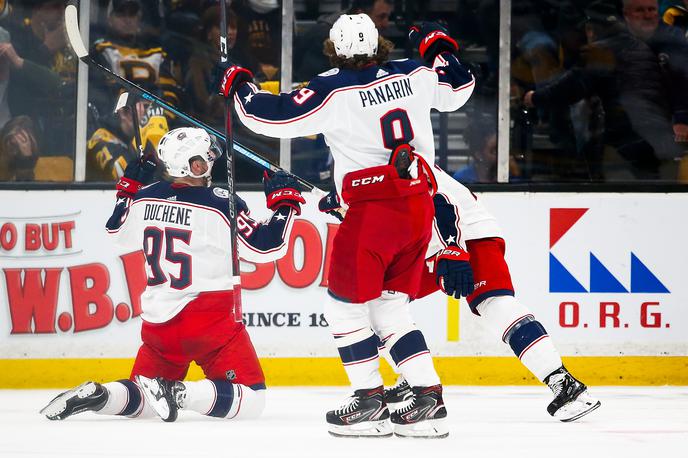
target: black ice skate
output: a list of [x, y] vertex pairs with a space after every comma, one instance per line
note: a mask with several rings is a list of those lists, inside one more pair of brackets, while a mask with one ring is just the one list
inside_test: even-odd
[[601, 402], [593, 397], [588, 393], [587, 388], [584, 384], [576, 379], [563, 367], [563, 366], [546, 377], [545, 382], [554, 394], [554, 400], [548, 405], [547, 410], [549, 414], [563, 422], [567, 422], [574, 421], [600, 407]]
[[382, 386], [372, 389], [364, 389], [356, 390], [343, 406], [336, 410], [327, 412], [326, 417], [329, 433], [334, 436], [341, 437], [392, 437], [392, 428], [389, 422], [390, 414], [384, 400], [384, 391]]
[[40, 414], [44, 415], [51, 420], [63, 420], [73, 415], [87, 411], [99, 411], [106, 403], [109, 396], [108, 390], [98, 383], [94, 382], [86, 382], [81, 385], [68, 391], [61, 393], [40, 410]]
[[186, 389], [182, 382], [167, 380], [159, 377], [152, 379], [139, 375], [135, 377], [144, 394], [146, 400], [157, 414], [166, 422], [174, 422], [177, 418], [179, 409], [183, 407], [183, 402], [186, 396]]
[[444, 438], [448, 436], [449, 432], [445, 422], [447, 414], [442, 397], [442, 385], [435, 385], [428, 387], [412, 387], [412, 393], [413, 397], [410, 403], [401, 409], [396, 411], [391, 414], [391, 421], [394, 425], [394, 431], [397, 436], [404, 437], [433, 438]]
[[384, 396], [385, 402], [390, 410], [391, 411], [395, 411], [403, 407], [405, 403], [410, 402], [413, 394], [411, 388], [406, 380], [400, 374], [396, 383], [393, 387], [384, 390]]

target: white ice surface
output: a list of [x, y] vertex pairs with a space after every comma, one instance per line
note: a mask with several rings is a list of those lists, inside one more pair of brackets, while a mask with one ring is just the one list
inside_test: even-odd
[[603, 400], [601, 408], [576, 423], [561, 423], [552, 419], [544, 410], [550, 398], [546, 387], [445, 387], [445, 402], [449, 411], [450, 436], [443, 440], [401, 439], [342, 439], [330, 437], [325, 430], [324, 415], [326, 410], [335, 406], [347, 396], [346, 388], [270, 388], [266, 411], [260, 420], [238, 422], [207, 418], [191, 412], [182, 412], [176, 423], [164, 423], [158, 419], [136, 420], [85, 413], [60, 422], [50, 422], [36, 412], [59, 392], [55, 390], [0, 390], [0, 457], [166, 457], [261, 457], [434, 458], [549, 457], [603, 458], [622, 457], [665, 458], [688, 457], [688, 387], [593, 387], [592, 392]]

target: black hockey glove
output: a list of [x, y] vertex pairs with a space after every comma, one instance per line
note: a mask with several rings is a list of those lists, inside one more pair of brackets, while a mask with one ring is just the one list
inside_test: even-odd
[[451, 245], [438, 253], [435, 264], [436, 282], [443, 292], [449, 296], [453, 296], [458, 299], [463, 296], [466, 297], [474, 291], [474, 283], [473, 272], [469, 262], [469, 254], [457, 246]]
[[129, 162], [125, 170], [123, 175], [116, 184], [117, 198], [124, 197], [129, 198], [133, 198], [136, 193], [144, 186], [151, 183], [155, 175], [157, 164], [154, 155], [141, 156], [136, 160]]
[[319, 200], [318, 207], [321, 212], [327, 213], [335, 217], [340, 221], [344, 219], [341, 211], [342, 207], [336, 191], [332, 191]]
[[299, 190], [299, 184], [294, 176], [284, 171], [278, 171], [271, 176], [265, 170], [263, 179], [264, 189], [267, 202], [267, 207], [274, 211], [279, 207], [286, 205], [294, 209], [299, 216], [301, 212], [300, 205], [305, 203], [305, 199], [302, 196]]
[[456, 41], [448, 35], [448, 30], [437, 22], [423, 22], [418, 26], [412, 26], [409, 30], [409, 40], [412, 45], [417, 48], [421, 56], [427, 63], [432, 64], [437, 56], [443, 52], [448, 52], [455, 53], [458, 49], [458, 45]]

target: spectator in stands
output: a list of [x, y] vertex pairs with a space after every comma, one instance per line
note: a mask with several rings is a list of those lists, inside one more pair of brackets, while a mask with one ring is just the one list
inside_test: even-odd
[[[97, 61], [126, 79], [156, 92], [166, 101], [175, 106], [181, 105], [177, 73], [179, 69], [176, 64], [168, 59], [165, 51], [157, 41], [141, 34], [142, 14], [141, 0], [111, 0], [108, 9], [108, 31], [105, 37], [95, 41], [93, 53]], [[120, 89], [114, 82], [106, 78], [99, 72], [91, 72], [90, 95], [100, 113], [111, 112]], [[109, 89], [97, 90], [104, 87]]]
[[282, 15], [280, 4], [277, 0], [241, 0], [232, 2], [232, 9], [237, 17], [237, 42], [232, 52], [232, 59], [254, 72], [256, 82], [271, 81], [279, 81], [280, 77], [279, 73], [281, 58], [281, 31]]
[[34, 171], [39, 157], [38, 144], [34, 124], [28, 116], [20, 116], [6, 123], [2, 130], [0, 130], [0, 144], [2, 148], [3, 161], [7, 168], [8, 175], [5, 179], [17, 181], [34, 181]]
[[[87, 144], [87, 170], [86, 179], [90, 181], [115, 181], [122, 177], [128, 163], [139, 157], [139, 151], [135, 139], [135, 124], [131, 107], [124, 107], [117, 113], [104, 118], [99, 122], [100, 126], [93, 134]], [[162, 109], [147, 102], [141, 101], [135, 104], [137, 111], [137, 118], [140, 124], [139, 133], [144, 155], [155, 155], [160, 139], [169, 130], [167, 120], [164, 115]]]
[[664, 83], [669, 92], [672, 106], [673, 124], [674, 133], [678, 142], [688, 142], [688, 42], [683, 31], [678, 28], [660, 22], [658, 0], [624, 0], [623, 14], [629, 31], [636, 37], [646, 43], [652, 50], [658, 58], [664, 78]]
[[323, 51], [323, 44], [329, 37], [329, 32], [336, 20], [343, 14], [354, 14], [365, 13], [372, 19], [381, 35], [389, 25], [389, 21], [394, 5], [392, 0], [354, 0], [349, 9], [320, 17], [314, 25], [301, 36], [295, 39], [294, 54], [294, 81], [305, 81], [313, 76], [332, 68]]
[[14, 181], [69, 181], [73, 178], [72, 159], [64, 157], [52, 157], [41, 154], [40, 144], [36, 127], [33, 121], [27, 116], [19, 116], [10, 120], [0, 131], [0, 179]]
[[4, 42], [0, 44], [0, 69], [5, 76], [9, 70], [9, 85], [7, 93], [7, 102], [12, 117], [24, 115], [31, 117], [39, 131], [45, 131], [48, 127], [51, 132], [50, 149], [44, 152], [51, 155], [72, 155], [74, 150], [75, 92], [77, 60], [67, 43], [64, 27], [64, 0], [54, 0], [36, 1], [32, 0], [13, 9], [11, 14], [3, 20], [3, 25], [9, 33], [4, 35]]
[[[215, 94], [218, 81], [216, 69], [219, 57], [220, 17], [219, 5], [215, 4], [207, 8], [201, 16], [202, 27], [197, 47], [189, 60], [188, 69], [186, 75], [185, 86], [190, 98], [193, 112], [205, 121], [218, 128], [223, 129], [224, 111], [224, 101]], [[237, 17], [231, 8], [228, 12], [228, 45], [232, 59], [236, 60], [233, 50], [237, 37]]]
[[[473, 114], [464, 134], [464, 138], [468, 146], [471, 156], [469, 164], [452, 175], [454, 179], [464, 184], [471, 183], [493, 183], [497, 181], [497, 126], [494, 116], [477, 114]], [[518, 181], [521, 174], [520, 168], [513, 156], [510, 156], [509, 175], [511, 181]]]
[[588, 21], [585, 25], [588, 45], [582, 49], [583, 63], [569, 70], [551, 84], [525, 94], [523, 103], [529, 107], [568, 106], [585, 98], [596, 95], [600, 97], [605, 113], [604, 144], [614, 147], [622, 157], [629, 161], [631, 171], [637, 178], [652, 179], [659, 178], [660, 159], [671, 159], [681, 156], [682, 152], [674, 140], [672, 129], [670, 106], [657, 59], [649, 47], [629, 33], [613, 10], [609, 9], [601, 2], [588, 10]]

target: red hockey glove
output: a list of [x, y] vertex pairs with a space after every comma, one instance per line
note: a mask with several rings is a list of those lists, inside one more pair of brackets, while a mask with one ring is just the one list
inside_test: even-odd
[[133, 198], [136, 193], [144, 186], [150, 183], [153, 179], [157, 165], [154, 156], [150, 155], [148, 156], [143, 156], [137, 160], [130, 162], [127, 166], [122, 177], [116, 184], [117, 198], [124, 197], [129, 198]]
[[341, 212], [342, 207], [336, 191], [332, 191], [319, 200], [318, 207], [321, 212], [327, 213], [335, 217], [340, 221], [343, 221], [343, 216]]
[[254, 76], [250, 70], [236, 65], [232, 65], [224, 70], [224, 73], [218, 88], [219, 94], [225, 97], [229, 97], [231, 91], [243, 83], [252, 81]]
[[299, 190], [299, 184], [294, 176], [284, 171], [279, 171], [270, 176], [266, 170], [263, 179], [264, 189], [267, 203], [267, 207], [274, 211], [281, 206], [288, 206], [294, 209], [298, 216], [301, 212], [300, 204], [305, 204], [305, 200], [302, 196]]
[[469, 253], [455, 245], [451, 245], [439, 252], [436, 258], [435, 266], [436, 282], [443, 292], [449, 296], [455, 296], [458, 300], [461, 296], [466, 297], [474, 291], [474, 285], [473, 272], [469, 262]]
[[455, 53], [458, 49], [458, 45], [456, 41], [448, 35], [446, 28], [435, 22], [422, 22], [420, 26], [412, 26], [409, 31], [409, 40], [414, 47], [418, 49], [421, 56], [426, 62], [431, 63], [434, 61], [435, 57], [443, 52], [447, 52]]

